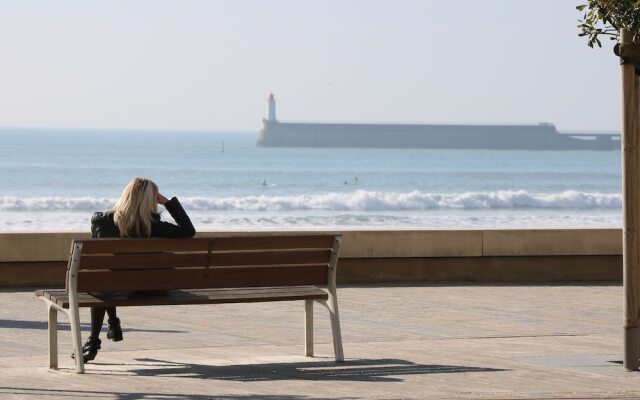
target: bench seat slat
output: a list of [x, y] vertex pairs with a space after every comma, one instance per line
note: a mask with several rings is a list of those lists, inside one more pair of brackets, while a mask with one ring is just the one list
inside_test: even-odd
[[[129, 295], [95, 296], [88, 293], [78, 293], [78, 307], [135, 306], [174, 305], [235, 303], [307, 300], [327, 300], [328, 296], [324, 290], [314, 286], [298, 286], [296, 287], [279, 287], [220, 289], [171, 290], [161, 294], [135, 294]], [[65, 290], [60, 289], [36, 290], [36, 296], [44, 296], [63, 308], [69, 308], [68, 295]]]

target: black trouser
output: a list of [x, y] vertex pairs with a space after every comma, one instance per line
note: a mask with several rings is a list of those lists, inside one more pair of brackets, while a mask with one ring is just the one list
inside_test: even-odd
[[90, 337], [93, 339], [98, 339], [101, 330], [103, 325], [105, 313], [106, 312], [111, 320], [115, 320], [117, 318], [116, 311], [116, 307], [91, 307], [91, 333]]

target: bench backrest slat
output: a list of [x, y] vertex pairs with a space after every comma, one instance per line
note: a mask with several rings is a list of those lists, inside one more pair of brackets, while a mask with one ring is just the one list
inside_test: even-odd
[[203, 238], [193, 239], [95, 239], [76, 241], [77, 245], [82, 245], [81, 255], [78, 261], [77, 287], [79, 292], [139, 291], [152, 290], [284, 286], [327, 285], [327, 272], [331, 261], [332, 249], [336, 235], [315, 235], [259, 236]]
[[120, 269], [148, 269], [184, 267], [202, 267], [206, 265], [208, 254], [205, 252], [193, 253], [155, 253], [133, 254], [105, 254], [83, 255], [80, 261], [80, 270], [105, 269], [109, 269], [113, 270]]
[[224, 288], [245, 287], [292, 286], [313, 285], [323, 285], [327, 283], [327, 265], [285, 265], [283, 266], [237, 267], [220, 267], [208, 270], [201, 268], [155, 269], [151, 275], [148, 270], [122, 270], [108, 271], [100, 270], [88, 271], [79, 275], [78, 282], [79, 291], [86, 292], [132, 291], [180, 289]]
[[210, 260], [210, 266], [268, 265], [279, 264], [317, 264], [328, 263], [331, 250], [307, 250], [293, 251], [273, 250], [275, 251], [236, 252], [213, 253]]
[[205, 238], [191, 239], [125, 239], [110, 238], [104, 239], [82, 240], [83, 246], [82, 254], [119, 253], [156, 252], [196, 251], [208, 252], [209, 240]]
[[304, 248], [309, 249], [331, 249], [333, 245], [334, 235], [291, 235], [289, 236], [264, 236], [242, 237], [230, 237], [212, 238], [212, 250], [217, 251], [252, 250], [296, 249]]

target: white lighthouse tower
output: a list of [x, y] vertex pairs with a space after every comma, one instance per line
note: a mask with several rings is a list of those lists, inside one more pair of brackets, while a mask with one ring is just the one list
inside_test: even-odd
[[273, 93], [271, 93], [268, 98], [267, 109], [267, 121], [270, 122], [276, 122], [276, 105], [275, 98]]

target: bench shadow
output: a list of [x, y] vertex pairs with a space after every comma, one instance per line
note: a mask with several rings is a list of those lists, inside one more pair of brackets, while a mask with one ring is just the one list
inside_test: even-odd
[[[83, 390], [57, 389], [27, 388], [0, 387], [0, 395], [7, 395], [31, 397], [36, 398], [53, 396], [57, 398], [112, 398], [119, 400], [138, 400], [151, 399], [174, 400], [210, 400], [214, 399], [219, 400], [230, 400], [234, 399], [245, 400], [256, 400], [260, 399], [269, 400], [303, 400], [312, 398], [305, 395], [268, 395], [264, 394], [232, 395], [209, 395], [166, 393], [132, 392], [99, 391]], [[355, 398], [341, 397], [335, 399], [342, 400], [349, 400]]]
[[[18, 320], [0, 319], [0, 329], [31, 329], [48, 330], [48, 321], [36, 321]], [[183, 333], [186, 331], [175, 330], [149, 329], [127, 328], [123, 328], [123, 332], [145, 332], [168, 333]], [[66, 322], [58, 322], [58, 330], [63, 331], [71, 331], [70, 324]], [[90, 331], [90, 323], [81, 323], [81, 331]]]
[[399, 376], [408, 375], [464, 373], [495, 372], [506, 371], [505, 369], [451, 365], [427, 364], [417, 364], [406, 360], [396, 359], [356, 359], [343, 362], [327, 361], [230, 365], [211, 365], [187, 363], [181, 363], [149, 358], [142, 358], [134, 360], [146, 364], [144, 368], [138, 368], [128, 369], [127, 372], [140, 376], [147, 376], [164, 377], [164, 376], [221, 380], [242, 382], [249, 381], [306, 380], [325, 381], [359, 381], [382, 382], [396, 382], [404, 380]]

